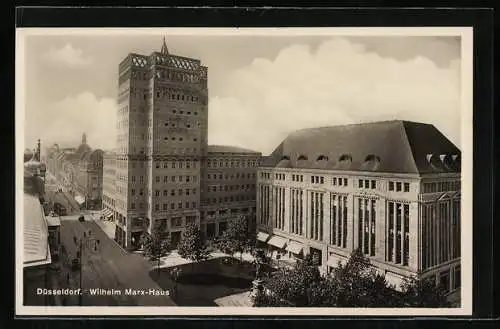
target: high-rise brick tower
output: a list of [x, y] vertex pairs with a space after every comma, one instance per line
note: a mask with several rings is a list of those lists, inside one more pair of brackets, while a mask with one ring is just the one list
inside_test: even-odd
[[116, 238], [125, 248], [137, 244], [143, 231], [168, 230], [171, 234], [174, 245], [180, 238], [182, 230], [186, 223], [194, 222], [199, 223], [199, 210], [201, 190], [202, 164], [207, 152], [208, 95], [207, 84], [207, 67], [201, 65], [200, 60], [170, 54], [164, 38], [161, 50], [148, 56], [131, 53], [119, 64], [118, 108], [117, 114], [116, 192], [115, 197]]

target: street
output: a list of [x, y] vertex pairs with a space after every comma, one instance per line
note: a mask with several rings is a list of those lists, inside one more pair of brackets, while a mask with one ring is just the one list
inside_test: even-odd
[[61, 192], [59, 190], [62, 186], [58, 183], [53, 175], [47, 173], [47, 177], [45, 185], [45, 196], [48, 201], [57, 202], [64, 206], [69, 214], [79, 213], [79, 206], [75, 199], [63, 188]]
[[[151, 266], [146, 259], [136, 254], [129, 253], [123, 250], [112, 240], [86, 215], [86, 222], [78, 222], [78, 216], [67, 216], [61, 217], [61, 241], [65, 251], [62, 256], [63, 268], [61, 280], [66, 282], [68, 273], [70, 278], [70, 284], [63, 287], [79, 288], [79, 270], [71, 271], [70, 267], [72, 259], [76, 258], [79, 245], [75, 243], [74, 237], [81, 238], [90, 232], [90, 239], [99, 240], [100, 247], [94, 252], [92, 243], [84, 243], [82, 250], [82, 268], [83, 278], [82, 282], [83, 296], [83, 305], [100, 306], [162, 306], [175, 305], [168, 296], [153, 296], [149, 295], [125, 296], [125, 289], [142, 290], [162, 290], [149, 275]], [[90, 295], [89, 291], [94, 288], [107, 289], [114, 289], [121, 292], [121, 295]], [[66, 305], [78, 305], [78, 296], [72, 296], [66, 300]]]
[[[159, 296], [143, 295], [129, 296], [125, 295], [125, 289], [144, 290], [154, 289], [159, 291], [163, 291], [149, 275], [151, 267], [148, 261], [138, 254], [129, 253], [120, 248], [112, 239], [107, 236], [88, 213], [80, 210], [76, 202], [68, 192], [58, 192], [60, 186], [52, 175], [48, 175], [45, 191], [47, 201], [58, 202], [65, 206], [68, 212], [68, 216], [61, 216], [61, 225], [60, 229], [61, 241], [61, 271], [56, 274], [59, 288], [71, 288], [76, 289], [80, 288], [80, 270], [72, 271], [71, 262], [75, 259], [80, 248], [79, 244], [74, 242], [74, 238], [81, 239], [85, 241], [82, 245], [82, 288], [83, 292], [82, 304], [89, 306], [162, 306], [175, 305], [168, 296]], [[114, 289], [122, 294], [104, 295], [106, 294], [91, 295], [90, 291], [95, 288], [102, 289]], [[79, 296], [64, 296], [63, 301], [64, 305], [79, 305]], [[85, 221], [81, 223], [78, 219], [79, 215], [84, 215]], [[84, 239], [84, 232], [87, 236], [90, 231], [90, 239]], [[99, 239], [99, 248], [93, 249]]]

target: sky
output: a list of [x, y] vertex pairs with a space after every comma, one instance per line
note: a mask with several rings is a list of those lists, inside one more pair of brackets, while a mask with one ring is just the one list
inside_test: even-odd
[[[170, 53], [199, 59], [208, 69], [209, 107], [209, 143], [240, 146], [269, 154], [291, 132], [303, 128], [396, 119], [432, 123], [460, 148], [460, 37], [380, 36], [349, 37], [322, 35], [297, 36], [293, 35], [223, 35], [166, 35], [167, 43]], [[32, 149], [39, 137], [45, 147], [56, 143], [65, 147], [78, 146], [85, 131], [90, 147], [108, 150], [115, 147], [116, 98], [119, 62], [130, 52], [148, 54], [160, 50], [163, 37], [158, 35], [30, 35], [26, 37], [25, 52], [25, 145]]]

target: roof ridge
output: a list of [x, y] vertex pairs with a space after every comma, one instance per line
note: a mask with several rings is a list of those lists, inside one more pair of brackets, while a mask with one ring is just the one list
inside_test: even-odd
[[314, 130], [331, 128], [340, 127], [347, 127], [356, 126], [369, 125], [389, 123], [412, 123], [424, 125], [431, 125], [433, 124], [421, 122], [401, 119], [392, 119], [390, 120], [370, 121], [354, 123], [344, 124], [336, 124], [325, 126], [312, 127], [299, 129], [292, 132], [289, 134], [293, 134], [298, 132]]
[[419, 166], [418, 168], [415, 157], [414, 151], [410, 143], [408, 135], [406, 128], [405, 121], [401, 122], [401, 128], [403, 131], [404, 138], [404, 142], [406, 146], [410, 151], [412, 162], [415, 172], [416, 172], [420, 174]]

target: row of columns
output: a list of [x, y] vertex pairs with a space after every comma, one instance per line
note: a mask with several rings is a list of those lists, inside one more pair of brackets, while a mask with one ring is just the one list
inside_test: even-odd
[[[314, 241], [313, 237], [321, 227], [312, 222], [311, 207], [322, 204], [323, 218], [323, 229], [320, 241], [326, 245], [331, 244], [332, 225], [331, 210], [333, 201], [329, 196], [344, 196], [347, 210], [346, 244], [341, 246], [347, 250], [352, 250], [363, 245], [365, 234], [367, 234], [368, 242], [368, 254], [382, 261], [387, 261], [386, 251], [389, 220], [386, 216], [386, 199], [369, 195], [349, 195], [337, 193], [283, 187], [285, 200], [284, 215], [285, 221], [281, 231], [294, 234], [290, 220], [300, 215], [300, 206], [302, 206], [303, 215], [301, 236]], [[258, 225], [271, 229], [275, 227], [276, 202], [277, 198], [276, 193], [272, 193], [273, 185], [260, 185], [258, 191], [258, 200], [257, 221]], [[408, 208], [410, 219], [408, 231], [404, 231], [404, 235], [408, 234], [409, 242], [409, 266], [414, 268], [418, 266], [417, 252], [418, 234], [418, 213], [417, 204], [404, 201], [394, 201], [398, 203], [405, 204]], [[296, 212], [292, 218], [292, 197], [296, 197], [296, 201], [300, 200], [300, 192], [294, 191], [302, 191], [302, 202], [293, 207]], [[360, 218], [359, 208], [362, 203], [362, 211]], [[365, 223], [368, 224], [368, 231], [365, 230]], [[375, 202], [375, 208], [373, 208], [371, 202]], [[359, 229], [360, 219], [362, 230]], [[365, 207], [367, 201], [370, 207]], [[375, 218], [374, 224], [372, 218], [373, 214]], [[268, 217], [269, 221], [265, 222]]]

